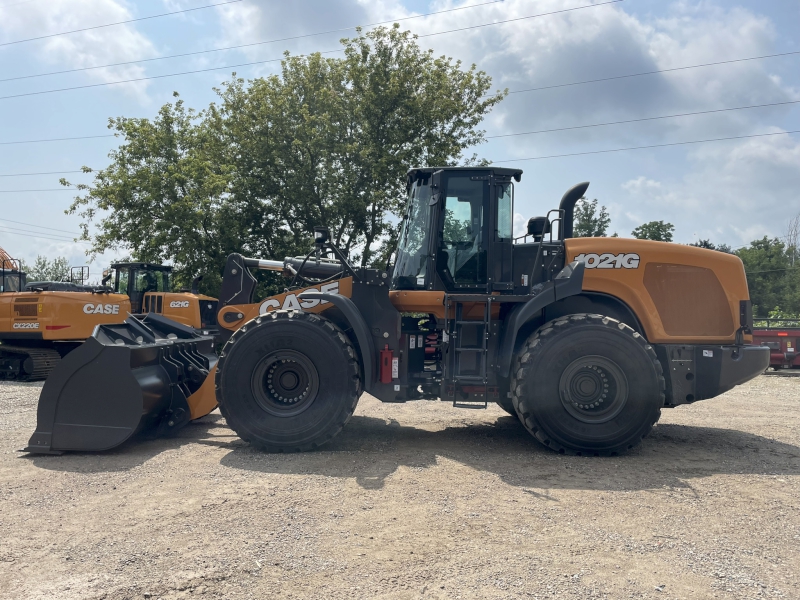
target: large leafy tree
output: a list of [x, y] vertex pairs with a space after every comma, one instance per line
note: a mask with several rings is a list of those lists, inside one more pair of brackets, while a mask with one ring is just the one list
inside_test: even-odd
[[[69, 212], [79, 212], [83, 219], [83, 239], [92, 240], [91, 253], [124, 250], [137, 260], [159, 262], [171, 261], [179, 268], [184, 284], [196, 275], [203, 274], [206, 290], [218, 287], [221, 267], [228, 252], [253, 250], [254, 239], [269, 240], [270, 236], [261, 233], [258, 222], [248, 219], [229, 192], [229, 167], [215, 159], [220, 155], [218, 136], [213, 135], [200, 115], [185, 108], [182, 100], [164, 105], [153, 120], [122, 117], [110, 120], [109, 125], [124, 140], [117, 150], [110, 152], [111, 165], [97, 172], [92, 185], [77, 185], [86, 194], [75, 199]], [[88, 223], [99, 218], [97, 234], [90, 237]]]
[[330, 226], [334, 241], [346, 251], [356, 254], [362, 264], [383, 260], [396, 239], [396, 224], [405, 199], [405, 172], [412, 166], [449, 165], [476, 160], [462, 155], [464, 149], [485, 140], [479, 123], [503, 95], [486, 96], [491, 81], [484, 73], [419, 48], [412, 35], [396, 27], [376, 29], [354, 39], [343, 40], [346, 58], [288, 57], [284, 60], [281, 74], [248, 83], [238, 78], [222, 88], [220, 105], [210, 107], [209, 116], [228, 147], [238, 151], [227, 158], [233, 169], [232, 193], [259, 201], [273, 213], [297, 242], [306, 239], [314, 225]]
[[608, 228], [610, 224], [610, 218], [606, 206], [600, 206], [598, 209], [598, 199], [590, 201], [584, 197], [575, 206], [574, 216], [573, 235], [576, 237], [606, 237]]
[[[279, 75], [248, 81], [235, 77], [218, 90], [221, 100], [199, 113], [185, 109], [181, 100], [163, 107], [155, 119], [111, 119], [110, 126], [124, 139], [119, 149], [111, 153], [111, 165], [98, 173], [70, 208], [84, 217], [84, 238], [93, 240], [92, 252], [127, 247], [136, 259], [172, 261], [188, 279], [196, 273], [218, 274], [228, 252], [237, 251], [275, 259], [305, 250], [314, 226], [328, 225], [335, 241], [362, 264], [384, 262], [394, 245], [405, 194], [405, 171], [411, 167], [475, 163], [477, 156], [464, 156], [464, 150], [485, 140], [479, 123], [505, 94], [487, 95], [492, 80], [483, 72], [420, 48], [412, 35], [395, 25], [343, 40], [345, 58], [323, 58], [319, 53], [301, 57], [286, 56]], [[87, 223], [98, 220], [99, 233], [91, 238]], [[206, 281], [206, 291], [215, 292], [219, 278]]]

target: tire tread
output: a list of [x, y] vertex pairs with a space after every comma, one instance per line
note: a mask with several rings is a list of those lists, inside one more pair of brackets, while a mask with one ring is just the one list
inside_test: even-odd
[[[327, 443], [339, 434], [352, 417], [362, 392], [360, 366], [355, 348], [339, 327], [329, 320], [316, 314], [295, 310], [278, 310], [260, 316], [245, 324], [232, 335], [221, 352], [217, 367], [215, 382], [216, 394], [220, 411], [229, 427], [243, 440], [249, 444], [264, 451], [284, 453], [312, 451]], [[255, 438], [242, 428], [237, 428], [220, 392], [220, 383], [222, 374], [225, 368], [226, 349], [236, 343], [237, 337], [241, 337], [249, 329], [263, 327], [270, 321], [290, 319], [303, 320], [315, 325], [336, 343], [343, 347], [347, 358], [347, 368], [350, 375], [349, 380], [351, 384], [350, 394], [351, 400], [345, 417], [330, 427], [323, 438], [305, 444], [295, 445], [276, 445], [266, 444]]]
[[[532, 355], [536, 352], [542, 341], [557, 332], [561, 334], [571, 328], [586, 324], [587, 320], [605, 327], [617, 329], [629, 335], [643, 348], [652, 362], [657, 373], [661, 405], [665, 403], [665, 380], [662, 366], [653, 348], [644, 337], [629, 326], [613, 318], [598, 314], [580, 313], [560, 317], [544, 325], [527, 340], [515, 359], [512, 380], [512, 399], [520, 420], [528, 431], [542, 444], [553, 450], [563, 454], [578, 455], [589, 454], [556, 443], [548, 437], [534, 417], [527, 399], [520, 399], [518, 392], [518, 381], [533, 378], [530, 368]], [[659, 408], [655, 417], [639, 438], [623, 447], [619, 446], [605, 451], [592, 451], [591, 455], [604, 456], [616, 455], [636, 447], [650, 432], [662, 414]]]

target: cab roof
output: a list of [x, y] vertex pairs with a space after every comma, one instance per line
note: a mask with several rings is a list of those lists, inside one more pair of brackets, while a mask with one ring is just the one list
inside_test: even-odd
[[424, 175], [429, 175], [438, 171], [456, 172], [463, 171], [490, 171], [494, 174], [499, 176], [512, 178], [519, 183], [523, 172], [521, 169], [511, 168], [496, 167], [489, 165], [487, 166], [461, 167], [433, 167], [415, 168], [408, 170], [407, 175], [409, 184]]
[[170, 272], [173, 270], [173, 266], [142, 262], [121, 262], [117, 263], [113, 263], [111, 266], [112, 269], [125, 268], [132, 268], [144, 270], [148, 270]]

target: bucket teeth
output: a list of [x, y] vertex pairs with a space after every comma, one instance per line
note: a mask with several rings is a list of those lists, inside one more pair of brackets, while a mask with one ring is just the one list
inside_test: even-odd
[[90, 339], [63, 359], [48, 378], [40, 395], [37, 416], [37, 428], [24, 451], [51, 454], [66, 451], [98, 451], [113, 448], [141, 431], [163, 436], [176, 431], [189, 422], [191, 413], [187, 399], [200, 389], [217, 360], [214, 350], [214, 339], [156, 314], [150, 314], [142, 319], [130, 317], [124, 323], [98, 326]]

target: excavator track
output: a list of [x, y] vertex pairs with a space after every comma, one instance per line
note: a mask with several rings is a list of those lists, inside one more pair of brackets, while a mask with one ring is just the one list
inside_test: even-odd
[[60, 361], [62, 356], [55, 350], [44, 348], [33, 348], [21, 346], [13, 346], [2, 344], [0, 348], [0, 365], [6, 366], [0, 372], [0, 379], [10, 379], [22, 381], [32, 381], [45, 380]]

